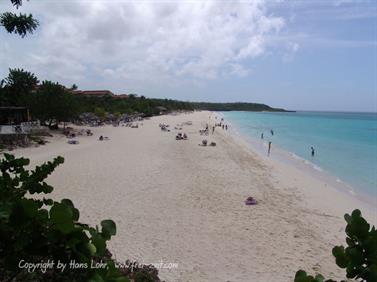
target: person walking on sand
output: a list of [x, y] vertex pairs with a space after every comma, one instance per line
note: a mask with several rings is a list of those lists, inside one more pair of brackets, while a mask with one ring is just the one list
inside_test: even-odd
[[311, 148], [311, 155], [313, 158], [315, 154], [315, 150], [312, 146]]
[[271, 147], [272, 142], [270, 141], [269, 140], [268, 147], [268, 157], [270, 155]]
[[213, 126], [212, 129], [212, 134], [214, 134], [215, 128], [215, 126]]
[[225, 125], [226, 132], [228, 129], [228, 125]]

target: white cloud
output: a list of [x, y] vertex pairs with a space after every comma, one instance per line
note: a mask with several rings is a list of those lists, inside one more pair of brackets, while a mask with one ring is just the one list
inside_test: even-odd
[[296, 52], [298, 52], [298, 51], [300, 47], [298, 43], [294, 42], [288, 42], [286, 45], [286, 50], [283, 56], [283, 60], [284, 62], [288, 62], [292, 61]]
[[250, 70], [241, 65], [237, 64], [231, 64], [230, 67], [230, 74], [235, 75], [241, 77], [246, 77], [250, 72]]
[[265, 1], [166, 1], [162, 2], [144, 1], [37, 1], [25, 2], [22, 10], [31, 12], [40, 19], [41, 25], [36, 35], [25, 39], [34, 41], [26, 56], [17, 57], [17, 53], [5, 48], [2, 56], [8, 56], [10, 61], [17, 62], [37, 73], [40, 77], [72, 83], [77, 83], [87, 87], [98, 85], [116, 90], [125, 89], [142, 89], [149, 85], [156, 85], [166, 83], [177, 86], [191, 81], [215, 79], [227, 74], [245, 76], [250, 72], [242, 65], [266, 52], [265, 36], [278, 33], [284, 26], [284, 19], [267, 13]]

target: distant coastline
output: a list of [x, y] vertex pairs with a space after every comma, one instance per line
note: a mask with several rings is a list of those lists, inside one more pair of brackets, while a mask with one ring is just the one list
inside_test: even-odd
[[271, 112], [296, 112], [294, 111], [287, 110], [280, 108], [274, 108], [269, 106], [265, 104], [256, 103], [238, 102], [223, 103], [203, 102], [190, 102], [194, 109], [202, 110], [217, 111], [243, 111], [264, 112], [262, 111]]

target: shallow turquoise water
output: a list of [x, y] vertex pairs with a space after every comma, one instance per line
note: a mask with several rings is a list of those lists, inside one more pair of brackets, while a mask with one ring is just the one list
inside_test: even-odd
[[[264, 134], [264, 142], [270, 141], [281, 148], [309, 161], [319, 167], [351, 185], [357, 192], [377, 196], [377, 113], [350, 113], [328, 112], [306, 112], [284, 113], [250, 112], [223, 112], [225, 119], [230, 121], [238, 130], [242, 134], [260, 142], [260, 135]], [[315, 147], [315, 157], [311, 156], [310, 146]], [[274, 135], [269, 132], [272, 128]]]

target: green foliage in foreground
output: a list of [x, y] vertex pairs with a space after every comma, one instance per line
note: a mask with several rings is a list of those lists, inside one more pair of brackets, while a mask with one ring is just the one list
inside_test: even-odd
[[[377, 231], [374, 226], [371, 228], [369, 223], [362, 217], [360, 210], [354, 210], [351, 215], [347, 214], [344, 217], [347, 223], [345, 231], [347, 236], [346, 239], [347, 247], [341, 246], [337, 246], [333, 248], [332, 252], [336, 260], [336, 264], [341, 268], [346, 269], [346, 277], [360, 281], [374, 282], [377, 281]], [[335, 282], [333, 279], [325, 280], [323, 276], [319, 274], [315, 277], [307, 275], [305, 271], [300, 270], [296, 273], [295, 282]]]
[[[4, 154], [4, 158], [0, 160], [0, 281], [128, 281], [132, 275], [128, 272], [126, 277], [125, 273], [115, 267], [115, 263], [106, 248], [107, 241], [116, 234], [116, 224], [111, 220], [103, 220], [100, 225], [94, 228], [79, 222], [79, 210], [75, 208], [71, 200], [64, 199], [59, 202], [43, 197], [53, 191], [53, 187], [44, 181], [54, 170], [58, 165], [63, 163], [63, 157], [58, 157], [30, 171], [26, 170], [25, 166], [29, 165], [29, 160], [24, 158], [17, 158], [9, 154]], [[35, 263], [46, 262], [50, 260], [69, 264], [73, 261], [86, 264], [89, 268], [67, 269], [63, 272], [55, 269], [48, 269], [44, 274], [40, 271], [29, 272], [25, 269], [20, 268], [20, 262]], [[144, 270], [134, 275], [145, 275], [147, 281], [160, 281], [149, 275], [148, 271]], [[91, 268], [92, 263], [98, 263], [103, 262], [105, 266], [100, 268]], [[38, 199], [31, 198], [30, 195], [40, 194]]]

